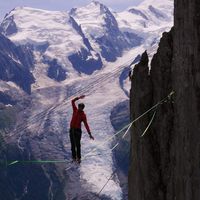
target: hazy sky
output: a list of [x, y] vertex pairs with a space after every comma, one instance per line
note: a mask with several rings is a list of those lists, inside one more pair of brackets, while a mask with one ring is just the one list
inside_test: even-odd
[[[63, 10], [61, 11], [67, 10], [67, 11], [71, 9], [73, 7], [79, 7], [87, 4], [93, 0], [0, 0], [0, 21], [2, 21], [2, 20], [6, 13], [7, 13], [14, 8], [18, 6], [27, 6], [31, 7], [44, 9], [51, 10]], [[98, 1], [112, 8], [117, 11], [125, 9], [130, 6], [136, 5], [144, 0], [100, 0]]]

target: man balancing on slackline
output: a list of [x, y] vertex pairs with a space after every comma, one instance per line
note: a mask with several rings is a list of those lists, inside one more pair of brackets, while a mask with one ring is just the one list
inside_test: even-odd
[[84, 95], [82, 95], [82, 96], [74, 98], [71, 102], [72, 103], [73, 113], [70, 125], [70, 139], [71, 145], [72, 157], [73, 161], [77, 161], [79, 164], [81, 161], [81, 144], [80, 144], [82, 132], [81, 127], [81, 122], [83, 122], [88, 133], [90, 138], [94, 140], [94, 138], [92, 135], [88, 124], [87, 121], [86, 115], [83, 110], [84, 110], [85, 105], [83, 103], [79, 103], [78, 105], [78, 109], [75, 103], [77, 100], [82, 99], [86, 96]]

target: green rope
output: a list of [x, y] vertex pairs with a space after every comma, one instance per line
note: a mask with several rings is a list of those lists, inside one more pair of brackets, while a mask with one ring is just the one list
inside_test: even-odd
[[21, 161], [17, 160], [15, 161], [14, 161], [8, 164], [8, 166], [9, 166], [19, 163], [39, 163], [37, 164], [46, 163], [67, 163], [72, 161], [66, 160], [27, 160]]
[[14, 161], [8, 164], [8, 166], [13, 165], [19, 162], [17, 159], [16, 161]]
[[[116, 133], [112, 136], [108, 138], [107, 139], [106, 141], [97, 146], [102, 146], [106, 143], [111, 140], [116, 136], [120, 134], [123, 130], [127, 129], [123, 137], [124, 138], [133, 124], [134, 123], [151, 111], [156, 108], [167, 100], [171, 100], [172, 97], [175, 92], [173, 90], [169, 95], [150, 108], [150, 109], [145, 112], [131, 122]], [[68, 160], [31, 160], [23, 161], [15, 160], [8, 164], [8, 166], [14, 165], [18, 163], [40, 163], [38, 164], [45, 163], [63, 163], [70, 162], [68, 163], [72, 162]], [[149, 128], [151, 124], [152, 123], [156, 113], [156, 111], [155, 111], [151, 120], [149, 124], [141, 136], [142, 137], [143, 137]], [[83, 159], [85, 159], [93, 152], [97, 150], [97, 148], [94, 148], [83, 157]]]
[[157, 110], [155, 110], [151, 119], [148, 125], [143, 133], [140, 137], [143, 137], [145, 135], [152, 123], [156, 114]]
[[[143, 137], [144, 136], [151, 125], [153, 121], [156, 114], [158, 105], [161, 105], [163, 103], [169, 101], [167, 100], [171, 101], [172, 99], [172, 97], [175, 93], [173, 90], [167, 97], [160, 101], [154, 106], [141, 115], [130, 123], [130, 125], [127, 130], [125, 134], [121, 137], [123, 138], [125, 137], [128, 131], [131, 127], [133, 123], [142, 117], [155, 108], [155, 110], [151, 119], [148, 125], [140, 137]], [[92, 200], [97, 199], [97, 197], [99, 197], [101, 192], [102, 192], [108, 183], [114, 176], [117, 170], [116, 168], [115, 170], [107, 180], [106, 182], [98, 193], [96, 198], [95, 196]]]

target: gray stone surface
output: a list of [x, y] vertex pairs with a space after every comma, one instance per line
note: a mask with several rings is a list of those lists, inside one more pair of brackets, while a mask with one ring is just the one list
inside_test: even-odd
[[7, 81], [11, 81], [15, 83], [25, 91], [30, 94], [31, 92], [31, 84], [35, 81], [33, 76], [31, 72], [31, 68], [32, 69], [34, 64], [34, 60], [32, 50], [25, 46], [17, 46], [7, 38], [3, 35], [0, 32], [0, 80]]
[[131, 164], [129, 174], [129, 200], [199, 200], [200, 198], [200, 152], [200, 80], [200, 2], [195, 0], [175, 0], [175, 25], [170, 33], [164, 33], [160, 43], [158, 51], [152, 60], [150, 76], [148, 75], [147, 58], [146, 54], [143, 55], [141, 62], [135, 67], [132, 80], [131, 99], [131, 119], [135, 118], [153, 105], [158, 101], [168, 95], [171, 90], [175, 90], [174, 103], [170, 102], [164, 104], [160, 106], [153, 124], [143, 139], [139, 136], [144, 130], [151, 117], [150, 114], [135, 124], [131, 132], [132, 140], [131, 147]]

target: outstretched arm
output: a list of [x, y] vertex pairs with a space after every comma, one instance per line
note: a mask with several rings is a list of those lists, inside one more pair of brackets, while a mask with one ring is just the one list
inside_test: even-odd
[[76, 111], [77, 109], [77, 107], [75, 103], [77, 100], [82, 99], [86, 96], [84, 95], [82, 95], [82, 96], [74, 98], [74, 100], [73, 98], [71, 102], [72, 104], [73, 111]]
[[71, 102], [73, 110], [74, 111], [78, 110], [77, 109], [77, 107], [75, 103], [78, 99], [79, 101], [79, 98], [77, 97], [73, 99], [72, 100]]

